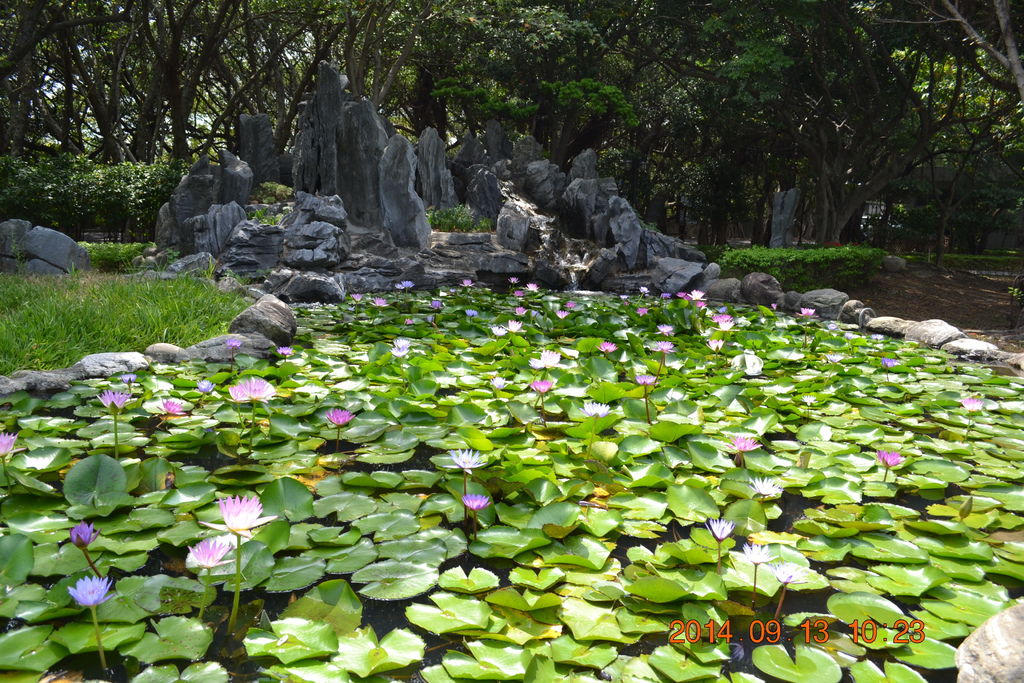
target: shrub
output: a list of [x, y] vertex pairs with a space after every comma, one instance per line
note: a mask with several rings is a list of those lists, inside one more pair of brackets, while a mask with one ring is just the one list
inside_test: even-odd
[[266, 182], [259, 185], [252, 193], [251, 200], [254, 203], [261, 203], [268, 204], [288, 201], [293, 198], [293, 190], [288, 186], [272, 182]]
[[725, 252], [718, 262], [721, 266], [725, 277], [741, 277], [751, 272], [763, 272], [774, 276], [786, 290], [805, 291], [822, 288], [848, 289], [862, 283], [878, 271], [885, 251], [875, 248], [846, 246], [842, 247], [802, 249], [792, 248], [769, 248], [757, 246], [746, 249], [735, 249]]
[[85, 231], [103, 231], [113, 238], [145, 239], [150, 238], [159, 208], [169, 197], [187, 168], [183, 161], [158, 162], [153, 164], [125, 163], [111, 165], [95, 162], [84, 156], [65, 155], [32, 161], [0, 156], [0, 219], [19, 218], [61, 231], [79, 240]]
[[83, 247], [88, 251], [92, 268], [101, 272], [125, 272], [129, 270], [132, 259], [140, 255], [147, 247], [156, 246], [152, 243], [133, 242], [129, 243], [105, 242], [96, 243], [80, 242]]
[[458, 205], [452, 208], [436, 210], [436, 209], [428, 210], [427, 217], [433, 229], [444, 232], [490, 232], [493, 227], [493, 222], [487, 218], [475, 219], [465, 205]]

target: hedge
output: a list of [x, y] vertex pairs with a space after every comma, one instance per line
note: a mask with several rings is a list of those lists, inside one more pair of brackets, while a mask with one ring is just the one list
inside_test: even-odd
[[757, 246], [746, 249], [731, 249], [724, 252], [718, 262], [722, 269], [722, 277], [741, 277], [752, 272], [763, 272], [774, 276], [785, 290], [805, 291], [822, 288], [831, 288], [846, 290], [862, 284], [879, 270], [885, 253], [883, 249], [849, 246], [800, 249], [794, 248], [769, 248]]
[[61, 231], [80, 241], [86, 231], [102, 231], [111, 239], [150, 240], [158, 209], [169, 197], [188, 167], [183, 161], [160, 162], [152, 164], [131, 163], [107, 164], [95, 162], [84, 156], [65, 155], [30, 161], [11, 157], [0, 157], [0, 220], [18, 218]]

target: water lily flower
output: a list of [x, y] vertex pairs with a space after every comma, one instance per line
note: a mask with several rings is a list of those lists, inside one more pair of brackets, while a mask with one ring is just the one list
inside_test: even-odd
[[663, 354], [673, 352], [675, 348], [674, 343], [668, 341], [658, 341], [654, 343], [652, 349]]
[[729, 322], [733, 321], [733, 317], [728, 314], [718, 313], [711, 316], [711, 320], [717, 324], [720, 324], [724, 322]]
[[0, 433], [0, 456], [6, 456], [14, 452], [14, 445], [17, 439], [17, 434], [13, 433]]
[[363, 297], [363, 293], [353, 293], [350, 295], [353, 300], [357, 302], [361, 301]]
[[699, 301], [703, 299], [706, 293], [704, 291], [697, 289], [690, 291], [690, 296], [691, 300], [695, 301]]
[[234, 402], [239, 403], [251, 401], [256, 402], [266, 402], [276, 394], [274, 387], [261, 378], [253, 377], [242, 381], [240, 383], [229, 388], [229, 394]]
[[617, 345], [612, 342], [608, 341], [602, 341], [597, 347], [600, 351], [605, 353], [609, 353], [613, 352], [617, 350]]
[[778, 304], [776, 303], [772, 303], [771, 305], [771, 309], [774, 311], [777, 310]]
[[670, 299], [672, 298], [672, 294], [668, 292], [663, 292], [660, 294], [660, 298], [665, 299]]
[[831, 331], [838, 329], [838, 325], [835, 322], [831, 322], [826, 325], [827, 329]]
[[203, 540], [189, 549], [187, 560], [195, 566], [209, 570], [228, 563], [229, 561], [223, 560], [224, 556], [231, 550], [231, 545], [219, 539], [212, 538]]
[[721, 339], [710, 339], [707, 343], [710, 348], [716, 353], [720, 352], [723, 347], [724, 347], [725, 341]]
[[277, 515], [269, 516], [262, 516], [263, 507], [258, 498], [234, 496], [217, 500], [223, 520], [223, 524], [204, 522], [200, 522], [205, 526], [222, 531], [228, 531], [238, 536], [251, 539], [253, 535], [253, 529], [276, 519]]
[[783, 492], [783, 488], [774, 480], [770, 478], [755, 478], [751, 480], [750, 485], [756, 495], [764, 497], [774, 497], [779, 495]]
[[477, 311], [473, 309], [466, 309], [464, 314], [468, 317], [474, 317], [478, 316], [478, 311]]
[[970, 397], [961, 400], [961, 404], [964, 409], [970, 412], [974, 412], [981, 411], [984, 406], [983, 400], [975, 397]]
[[384, 307], [388, 305], [388, 303], [386, 299], [379, 297], [375, 297], [372, 301], [373, 305], [380, 307]]
[[529, 386], [536, 392], [539, 394], [543, 394], [550, 390], [553, 386], [553, 382], [549, 380], [536, 380], [531, 382]]
[[559, 319], [563, 319], [570, 315], [569, 311], [559, 309], [555, 313], [555, 314]]
[[848, 331], [844, 333], [844, 338], [847, 340], [852, 340], [859, 336], [852, 332]]
[[783, 605], [784, 599], [788, 585], [798, 583], [804, 583], [807, 570], [803, 567], [794, 563], [786, 562], [768, 564], [770, 570], [778, 581], [782, 584], [782, 591], [778, 605], [774, 617], [777, 620]]
[[130, 385], [134, 383], [137, 379], [137, 375], [134, 373], [125, 373], [120, 375], [120, 380], [124, 383]]
[[884, 339], [884, 335], [877, 333], [871, 335], [871, 339], [876, 341], [880, 341]]
[[808, 407], [818, 400], [813, 396], [809, 395], [802, 395], [801, 399]]
[[518, 316], [522, 316], [526, 314], [527, 313], [527, 309], [522, 306], [518, 306], [514, 309], [514, 313]]
[[517, 332], [522, 331], [523, 325], [522, 321], [512, 319], [506, 323], [506, 327], [509, 332]]
[[649, 309], [645, 307], [639, 307], [637, 308], [636, 309], [636, 313], [641, 316], [642, 316], [646, 315], [649, 311]]
[[166, 399], [161, 402], [161, 407], [165, 415], [176, 416], [184, 415], [185, 411], [181, 402], [171, 399]]
[[539, 291], [540, 288], [538, 284], [534, 283], [531, 282], [526, 285], [526, 289], [529, 291], [534, 292]]
[[558, 352], [551, 350], [543, 350], [538, 359], [530, 359], [529, 363], [532, 369], [544, 369], [556, 367], [559, 363], [561, 356]]
[[760, 445], [755, 439], [744, 436], [734, 436], [731, 441], [732, 446], [735, 451], [740, 453], [754, 450], [760, 447]]
[[408, 280], [405, 280], [398, 283], [404, 289], [410, 289], [414, 287], [415, 286], [413, 282]]
[[774, 555], [766, 545], [745, 543], [742, 552], [747, 560], [756, 566], [762, 564], [771, 562], [775, 559]]
[[464, 287], [471, 287], [473, 284], [473, 280], [468, 278], [461, 281], [461, 285]]
[[640, 294], [646, 296], [649, 292], [649, 288], [645, 286], [640, 286], [639, 289]]
[[723, 321], [719, 323], [719, 329], [723, 331], [729, 331], [734, 327], [735, 323], [731, 320], [727, 321]]
[[224, 345], [229, 349], [233, 351], [242, 348], [243, 342], [236, 338], [229, 338], [224, 341]]
[[68, 591], [71, 596], [81, 607], [95, 607], [113, 597], [110, 593], [112, 586], [111, 579], [87, 576], [78, 580], [74, 586], [69, 586]]
[[830, 363], [837, 364], [841, 362], [845, 357], [845, 355], [840, 353], [825, 353], [825, 359]]
[[486, 495], [472, 494], [467, 494], [462, 497], [462, 501], [466, 507], [475, 512], [482, 510], [489, 506], [491, 502], [490, 498]]
[[71, 543], [75, 546], [81, 549], [86, 548], [100, 536], [99, 531], [90, 523], [83, 521], [72, 528], [69, 533]]
[[411, 346], [411, 341], [404, 338], [398, 338], [394, 340], [391, 351], [392, 355], [396, 357], [403, 357], [408, 354]]
[[519, 282], [519, 278], [514, 276], [510, 276], [507, 281], [511, 284], [516, 284]]
[[441, 308], [443, 303], [439, 300], [435, 299], [430, 302], [430, 307], [433, 309], [437, 310]]
[[903, 463], [904, 457], [898, 452], [879, 450], [877, 453], [877, 459], [885, 468], [885, 472], [883, 478], [883, 482], [887, 481], [888, 474], [890, 469]]
[[499, 325], [495, 325], [490, 328], [493, 335], [497, 337], [501, 337], [506, 335], [509, 331], [504, 327]]
[[705, 309], [707, 305], [708, 304], [704, 301], [697, 301], [696, 300], [695, 305], [698, 309]]
[[656, 381], [656, 377], [651, 375], [639, 374], [635, 376], [635, 380], [639, 385], [646, 386], [650, 386], [654, 385]]
[[289, 346], [281, 346], [276, 348], [276, 352], [280, 355], [284, 357], [289, 357], [294, 354], [294, 349]]
[[606, 404], [594, 402], [588, 402], [584, 404], [582, 411], [587, 417], [594, 417], [601, 418], [608, 415], [610, 411], [610, 407]]
[[407, 318], [403, 321], [405, 325], [410, 326], [414, 324], [414, 320], [411, 318]]
[[210, 393], [214, 390], [215, 386], [212, 381], [206, 379], [197, 381], [196, 388], [200, 393]]
[[354, 418], [354, 414], [347, 410], [337, 408], [333, 408], [325, 413], [325, 418], [338, 428], [346, 425]]
[[525, 295], [524, 291], [522, 290], [514, 290], [513, 295], [517, 297], [521, 297]]
[[469, 449], [449, 450], [452, 465], [445, 466], [460, 469], [467, 473], [474, 469], [487, 465], [487, 459], [478, 451]]
[[717, 572], [721, 575], [721, 558], [722, 542], [732, 534], [736, 526], [733, 522], [723, 519], [711, 519], [706, 522], [705, 525], [715, 539], [717, 544]]
[[99, 399], [103, 406], [113, 413], [118, 413], [131, 398], [130, 394], [122, 392], [115, 392], [110, 390], [106, 390], [100, 394]]
[[570, 300], [565, 302], [565, 307], [569, 309], [574, 309], [577, 305], [578, 304], [574, 301]]
[[490, 381], [491, 384], [494, 389], [499, 390], [504, 389], [507, 385], [507, 381], [503, 378], [499, 376], [493, 376]]
[[816, 313], [816, 309], [812, 308], [801, 308], [797, 315], [804, 317], [813, 317]]
[[660, 333], [666, 336], [671, 336], [674, 332], [674, 326], [667, 324], [661, 324], [656, 327]]

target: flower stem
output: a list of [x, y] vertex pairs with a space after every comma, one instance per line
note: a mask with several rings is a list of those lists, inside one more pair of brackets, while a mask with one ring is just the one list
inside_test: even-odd
[[95, 606], [91, 606], [90, 609], [91, 612], [98, 651], [101, 667], [105, 670], [107, 667], [104, 650], [101, 639], [101, 634]]
[[778, 605], [774, 615], [774, 619], [778, 619], [782, 608], [784, 599], [785, 597], [787, 584], [783, 583], [782, 586], [782, 591]]
[[256, 402], [255, 399], [252, 403], [251, 418], [250, 441], [250, 452], [254, 454], [255, 450], [256, 417]]
[[339, 424], [336, 428], [336, 452], [340, 451], [340, 435], [341, 427]]
[[[202, 604], [199, 611], [198, 618], [199, 621], [202, 622], [206, 604]], [[199, 575], [197, 575], [197, 578], [199, 578]], [[755, 570], [756, 572], [756, 568], [755, 566]], [[208, 572], [206, 573], [209, 573], [209, 569]]]
[[235, 534], [236, 538], [235, 588], [231, 612], [229, 617], [228, 628], [229, 634], [234, 632], [239, 606], [242, 577], [242, 554], [241, 550], [242, 544], [242, 539], [239, 534]]
[[652, 424], [650, 412], [649, 396], [647, 387], [645, 385], [644, 390], [644, 398], [645, 404], [646, 420], [648, 424]]
[[887, 481], [887, 477], [889, 472], [889, 468], [890, 467], [886, 466], [883, 478], [883, 483]]
[[757, 591], [756, 593], [757, 584], [757, 580], [758, 564], [754, 564], [753, 585], [753, 592], [751, 602], [751, 608], [754, 609], [755, 607], [756, 599]]
[[101, 574], [98, 570], [91, 557], [87, 549], [83, 547], [81, 549], [90, 568], [93, 572], [98, 578], [102, 578]]
[[721, 576], [721, 549], [722, 545], [721, 541], [717, 541], [717, 573]]
[[119, 451], [119, 440], [118, 419], [118, 415], [116, 412], [113, 414], [114, 432], [114, 458], [118, 457]]

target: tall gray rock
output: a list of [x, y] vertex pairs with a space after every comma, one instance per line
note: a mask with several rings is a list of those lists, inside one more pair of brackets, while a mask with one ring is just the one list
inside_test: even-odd
[[513, 148], [502, 127], [498, 121], [491, 119], [486, 122], [484, 137], [484, 146], [488, 156], [492, 164], [503, 159], [512, 159]]
[[525, 173], [527, 166], [532, 162], [543, 159], [543, 151], [541, 145], [531, 136], [526, 136], [516, 141], [513, 147], [512, 166], [511, 170], [514, 177], [520, 176]]
[[318, 65], [317, 84], [315, 93], [305, 105], [298, 123], [293, 170], [293, 181], [295, 189], [312, 193], [339, 194], [338, 161], [338, 140], [339, 114], [342, 105], [348, 98], [344, 90], [348, 83], [347, 77], [341, 75], [335, 66], [322, 62]]
[[569, 177], [570, 182], [576, 179], [598, 179], [597, 158], [597, 153], [592, 149], [588, 148], [579, 153], [573, 160], [570, 168]]
[[458, 151], [453, 160], [453, 166], [456, 172], [462, 177], [465, 182], [468, 182], [467, 172], [475, 165], [483, 165], [487, 166], [491, 163], [485, 147], [472, 133], [468, 133], [464, 136]]
[[619, 246], [621, 256], [627, 269], [634, 270], [638, 265], [642, 237], [644, 230], [641, 221], [628, 201], [618, 195], [609, 200], [607, 213], [608, 221], [608, 229], [613, 239], [613, 243]]
[[524, 186], [525, 191], [531, 199], [543, 209], [552, 210], [558, 208], [563, 193], [567, 186], [566, 175], [554, 164], [545, 160], [538, 160], [528, 164], [525, 171]]
[[571, 181], [562, 196], [563, 219], [570, 232], [575, 236], [589, 239], [602, 246], [607, 246], [607, 220], [606, 216], [609, 200], [617, 194], [617, 187], [613, 178], [590, 179], [578, 178]]
[[252, 182], [254, 188], [266, 182], [272, 182], [276, 183], [280, 181], [278, 156], [275, 152], [272, 126], [269, 116], [265, 112], [253, 115], [241, 114], [239, 124], [240, 158], [246, 162], [252, 171]]
[[473, 217], [477, 219], [484, 218], [494, 221], [500, 212], [503, 201], [499, 184], [497, 178], [489, 168], [483, 165], [477, 165], [469, 169], [466, 193], [466, 203]]
[[336, 193], [342, 197], [351, 222], [367, 226], [378, 226], [382, 225], [379, 207], [381, 189], [378, 168], [389, 140], [383, 120], [369, 99], [356, 102], [346, 102], [342, 107], [338, 138], [339, 161], [338, 177], [339, 187]]
[[415, 177], [416, 157], [410, 142], [401, 135], [394, 135], [387, 143], [378, 166], [379, 212], [382, 226], [390, 235], [396, 246], [415, 247], [421, 249], [429, 247], [431, 229], [426, 217], [422, 201], [416, 193], [414, 185]]
[[800, 198], [800, 188], [793, 188], [789, 190], [774, 193], [773, 202], [771, 234], [769, 246], [773, 248], [789, 247], [789, 232], [794, 222], [795, 214]]
[[428, 127], [421, 133], [417, 148], [417, 159], [416, 188], [422, 199], [425, 206], [440, 209], [451, 208], [457, 204], [452, 176], [448, 168], [444, 143], [434, 128]]
[[225, 245], [219, 259], [219, 271], [229, 271], [236, 275], [250, 275], [269, 272], [277, 266], [281, 256], [284, 230], [280, 225], [264, 225], [252, 220], [245, 220], [238, 225]]
[[219, 169], [220, 183], [218, 198], [220, 204], [227, 204], [234, 202], [241, 206], [248, 204], [248, 200], [252, 189], [253, 173], [249, 165], [227, 150], [221, 150], [218, 157], [220, 165]]
[[185, 220], [183, 235], [191, 233], [196, 252], [206, 252], [216, 257], [222, 252], [236, 226], [246, 219], [245, 211], [238, 203], [232, 201], [227, 204], [215, 204], [205, 213]]

